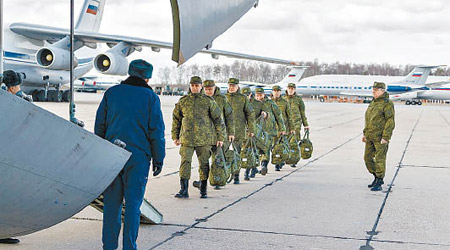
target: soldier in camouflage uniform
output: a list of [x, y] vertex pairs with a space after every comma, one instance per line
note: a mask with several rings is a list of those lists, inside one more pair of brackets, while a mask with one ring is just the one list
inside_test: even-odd
[[[288, 102], [283, 98], [281, 96], [281, 87], [277, 85], [276, 85], [272, 87], [272, 94], [273, 98], [272, 100], [276, 103], [280, 110], [286, 127], [286, 131], [291, 133], [289, 134], [295, 134], [295, 124], [293, 118], [291, 109]], [[275, 168], [276, 171], [280, 171], [284, 163], [278, 165], [276, 165]], [[278, 131], [282, 130], [280, 129], [282, 128], [278, 127]]]
[[[228, 82], [228, 91], [226, 95], [227, 100], [230, 104], [232, 108], [233, 112], [233, 117], [235, 128], [235, 144], [240, 154], [242, 144], [246, 137], [246, 133], [249, 136], [254, 136], [254, 131], [255, 127], [254, 120], [255, 122], [254, 112], [253, 108], [247, 97], [243, 94], [239, 92], [239, 80], [235, 78], [230, 78]], [[239, 184], [239, 173], [235, 173], [234, 180], [234, 184]]]
[[386, 91], [386, 85], [381, 82], [374, 82], [373, 89], [373, 95], [374, 97], [365, 114], [365, 127], [363, 131], [364, 134], [362, 140], [365, 144], [365, 152], [364, 156], [365, 164], [368, 170], [374, 177], [373, 182], [368, 186], [373, 191], [381, 191], [384, 183], [383, 179], [385, 175], [386, 167], [386, 158], [388, 147], [395, 125], [395, 119], [394, 121], [395, 112], [393, 102], [389, 100], [389, 95]]
[[[301, 127], [303, 124], [305, 131], [310, 129], [307, 120], [305, 112], [305, 105], [303, 101], [302, 97], [296, 94], [296, 85], [293, 83], [289, 83], [287, 89], [286, 94], [283, 98], [288, 102], [291, 109], [291, 111], [293, 119], [295, 126], [295, 133], [299, 142], [301, 139]], [[291, 165], [291, 167], [296, 167], [295, 163], [294, 165]]]
[[180, 198], [188, 198], [188, 184], [191, 172], [191, 162], [194, 151], [196, 152], [200, 166], [199, 169], [200, 179], [202, 183], [201, 198], [207, 198], [206, 187], [209, 171], [209, 159], [211, 155], [211, 148], [213, 145], [222, 146], [225, 138], [225, 125], [223, 120], [221, 111], [214, 99], [202, 93], [202, 81], [200, 77], [195, 76], [190, 79], [190, 93], [182, 97], [176, 105], [173, 112], [172, 138], [176, 146], [181, 145], [180, 152], [181, 157], [180, 174], [180, 182], [181, 188], [179, 192], [175, 197]]
[[[256, 99], [251, 91], [252, 90], [248, 87], [244, 87], [241, 92], [244, 94], [246, 94], [253, 108], [255, 116], [255, 121], [261, 116], [266, 117], [267, 117], [268, 111], [262, 101]], [[256, 174], [258, 173], [258, 169], [256, 165], [254, 167], [246, 169], [245, 173], [244, 180], [250, 180], [250, 178], [255, 178]], [[255, 123], [255, 130], [257, 127], [256, 121]], [[260, 157], [257, 158], [260, 159]]]
[[263, 109], [266, 113], [266, 115], [263, 114], [264, 121], [263, 124], [263, 129], [267, 134], [269, 138], [267, 141], [268, 143], [268, 151], [262, 153], [261, 158], [261, 174], [263, 175], [267, 174], [267, 166], [269, 162], [270, 158], [270, 153], [273, 146], [274, 137], [278, 136], [278, 131], [282, 135], [286, 134], [286, 129], [282, 114], [280, 109], [275, 102], [267, 97], [264, 92], [264, 88], [255, 88], [255, 99], [261, 101], [263, 105]]
[[[206, 95], [213, 98], [219, 107], [221, 111], [222, 117], [224, 119], [226, 127], [226, 133], [228, 137], [228, 142], [224, 142], [224, 148], [229, 147], [231, 143], [234, 139], [235, 132], [233, 118], [233, 114], [231, 106], [227, 101], [225, 96], [220, 93], [220, 88], [216, 87], [214, 80], [204, 80], [203, 85], [204, 91]], [[194, 187], [201, 188], [202, 187], [200, 182], [194, 181], [193, 183]]]

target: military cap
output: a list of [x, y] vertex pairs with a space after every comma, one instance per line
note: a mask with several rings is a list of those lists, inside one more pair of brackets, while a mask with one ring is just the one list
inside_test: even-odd
[[291, 87], [296, 88], [296, 87], [295, 83], [288, 83], [288, 87]]
[[206, 87], [214, 87], [215, 85], [215, 81], [213, 80], [206, 80], [203, 82], [203, 86]]
[[11, 70], [7, 70], [3, 72], [3, 81], [7, 87], [11, 87], [19, 85], [23, 83], [23, 78], [21, 73], [16, 73], [15, 71]]
[[138, 59], [132, 61], [129, 66], [128, 73], [131, 76], [140, 77], [138, 78], [145, 79], [150, 79], [152, 76], [153, 68], [152, 64], [149, 63], [144, 60], [140, 59]]
[[251, 89], [248, 87], [244, 87], [243, 89], [242, 87], [241, 93], [248, 96], [249, 95], [251, 94]]
[[385, 83], [381, 82], [374, 82], [373, 87], [374, 88], [386, 89], [386, 87]]
[[232, 84], [236, 85], [239, 84], [239, 79], [235, 78], [229, 78], [228, 83], [228, 84]]
[[255, 93], [264, 93], [264, 89], [260, 87], [256, 87], [258, 88], [255, 88]]
[[281, 87], [278, 85], [274, 85], [272, 88], [273, 91], [281, 91]]
[[193, 76], [192, 78], [191, 76], [190, 83], [191, 84], [202, 84], [202, 79], [198, 76]]

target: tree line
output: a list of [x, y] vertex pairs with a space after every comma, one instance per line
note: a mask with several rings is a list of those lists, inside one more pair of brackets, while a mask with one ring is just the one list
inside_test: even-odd
[[[281, 81], [287, 74], [290, 70], [288, 66], [274, 65], [266, 63], [250, 61], [235, 60], [232, 64], [198, 65], [199, 64], [184, 65], [178, 68], [174, 66], [161, 68], [158, 72], [156, 82], [157, 84], [166, 85], [187, 85], [191, 76], [198, 75], [205, 79], [213, 79], [217, 82], [227, 82], [228, 78], [235, 77], [243, 81], [248, 81], [266, 84], [271, 84]], [[300, 62], [300, 65], [309, 67], [304, 74], [303, 77], [325, 74], [379, 75], [390, 76], [405, 76], [416, 66], [412, 65], [392, 65], [387, 63], [377, 64], [367, 64], [345, 63], [338, 62], [330, 63], [316, 61]], [[440, 76], [446, 76], [450, 75], [450, 68], [439, 68], [433, 72], [433, 75]]]

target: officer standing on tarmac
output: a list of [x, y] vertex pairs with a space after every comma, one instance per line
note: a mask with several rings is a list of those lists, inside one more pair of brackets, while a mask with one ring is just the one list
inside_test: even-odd
[[22, 73], [18, 73], [12, 70], [7, 70], [3, 72], [3, 82], [6, 86], [7, 88], [6, 90], [10, 93], [30, 102], [34, 101], [33, 100], [31, 96], [26, 94], [22, 91], [20, 86], [23, 82], [23, 77]]
[[[227, 100], [230, 104], [232, 108], [235, 127], [235, 143], [239, 154], [241, 149], [242, 144], [246, 137], [246, 132], [247, 135], [253, 137], [254, 135], [255, 123], [255, 117], [253, 108], [248, 99], [245, 95], [239, 92], [239, 79], [234, 78], [230, 78], [228, 82], [228, 91], [226, 95]], [[234, 180], [234, 184], [239, 184], [239, 173], [235, 173]]]
[[130, 63], [128, 72], [130, 76], [118, 85], [108, 89], [105, 93], [97, 111], [95, 126], [95, 134], [111, 142], [119, 140], [126, 144], [126, 149], [132, 153], [124, 168], [108, 188], [104, 191], [103, 232], [103, 249], [110, 250], [118, 248], [118, 238], [121, 227], [121, 216], [123, 199], [126, 203], [123, 232], [123, 250], [133, 250], [137, 249], [136, 241], [140, 223], [140, 208], [143, 200], [149, 172], [150, 163], [152, 160], [153, 176], [158, 175], [162, 170], [165, 153], [164, 124], [159, 97], [153, 91], [151, 87], [147, 84], [152, 75], [153, 65], [143, 60], [135, 60]]
[[365, 151], [364, 156], [365, 164], [369, 172], [374, 176], [374, 180], [368, 187], [373, 191], [381, 191], [384, 183], [383, 179], [385, 175], [386, 167], [386, 158], [388, 147], [395, 125], [395, 111], [393, 102], [389, 100], [389, 95], [386, 91], [386, 85], [381, 82], [374, 82], [373, 87], [373, 99], [367, 109], [365, 116], [365, 127], [363, 131], [364, 134], [362, 140], [365, 144]]
[[[219, 107], [222, 117], [224, 120], [226, 128], [226, 133], [228, 137], [228, 142], [224, 142], [224, 148], [228, 148], [233, 140], [235, 139], [235, 132], [233, 118], [233, 114], [231, 106], [227, 101], [225, 95], [220, 93], [220, 88], [216, 87], [214, 80], [204, 80], [203, 85], [204, 91], [206, 95], [213, 98]], [[194, 181], [193, 184], [194, 187], [200, 188], [201, 184], [199, 181]]]
[[[295, 126], [295, 133], [299, 142], [301, 139], [301, 128], [302, 124], [303, 124], [305, 131], [310, 129], [307, 120], [305, 112], [305, 105], [303, 101], [302, 97], [296, 94], [296, 85], [293, 83], [289, 83], [284, 98], [289, 104], [294, 122]], [[296, 165], [291, 165], [291, 167], [296, 167]]]
[[207, 181], [209, 173], [209, 159], [211, 155], [211, 146], [222, 147], [226, 132], [224, 121], [222, 117], [222, 112], [214, 99], [202, 93], [202, 82], [201, 78], [197, 76], [193, 76], [190, 80], [190, 89], [189, 94], [183, 96], [175, 106], [173, 111], [172, 138], [176, 146], [181, 145], [180, 152], [181, 157], [180, 174], [180, 192], [174, 196], [177, 198], [189, 198], [188, 189], [191, 172], [191, 164], [194, 151], [196, 152], [199, 163], [199, 171], [201, 184], [200, 189], [201, 198], [207, 198]]
[[[277, 85], [276, 85], [272, 87], [272, 94], [273, 98], [272, 100], [276, 103], [280, 110], [283, 118], [284, 123], [285, 121], [286, 130], [291, 134], [295, 134], [295, 124], [293, 118], [291, 109], [288, 102], [284, 99], [281, 96], [281, 87]], [[276, 171], [280, 171], [284, 163], [282, 164], [274, 166]], [[278, 131], [282, 130], [280, 129], [282, 128], [278, 127]]]
[[266, 117], [264, 117], [265, 121], [264, 124], [263, 129], [267, 134], [269, 138], [267, 147], [269, 148], [267, 152], [263, 152], [261, 159], [261, 174], [266, 176], [268, 169], [267, 167], [270, 159], [270, 154], [273, 144], [273, 138], [276, 137], [278, 132], [282, 135], [286, 134], [286, 129], [284, 121], [282, 116], [281, 111], [274, 101], [270, 100], [265, 94], [263, 88], [259, 87], [255, 89], [255, 99], [262, 102], [264, 107], [263, 110], [265, 110], [267, 113]]

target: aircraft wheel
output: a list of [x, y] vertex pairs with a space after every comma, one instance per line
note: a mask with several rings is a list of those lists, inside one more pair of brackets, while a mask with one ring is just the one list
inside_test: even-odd
[[405, 103], [407, 105], [411, 105], [411, 103], [408, 99]]
[[62, 100], [62, 92], [60, 91], [53, 90], [49, 90], [48, 93], [48, 101], [51, 102], [61, 102]]
[[45, 97], [45, 91], [43, 90], [38, 90], [34, 92], [36, 93], [35, 96], [36, 97], [35, 99], [33, 95], [33, 100], [37, 101], [38, 102], [45, 102], [48, 100]]
[[319, 101], [322, 102], [324, 102], [325, 101], [323, 97], [319, 97]]
[[62, 100], [65, 102], [69, 102], [70, 100], [70, 92], [69, 90], [65, 90], [64, 92], [63, 90], [62, 96]]
[[422, 105], [422, 102], [420, 101], [417, 102], [418, 105]]

